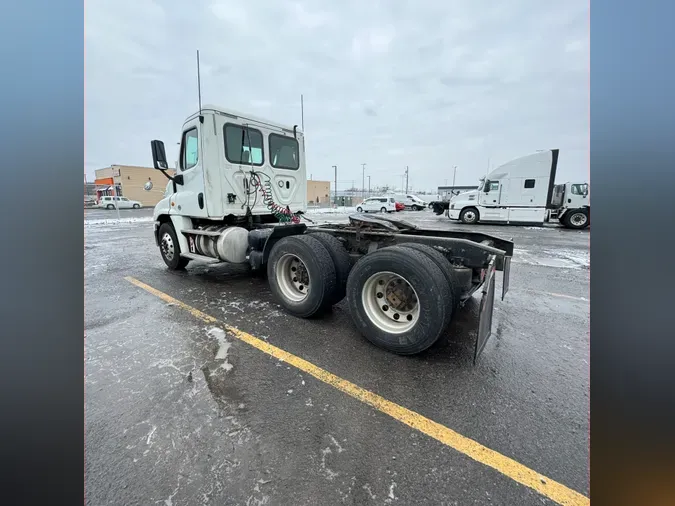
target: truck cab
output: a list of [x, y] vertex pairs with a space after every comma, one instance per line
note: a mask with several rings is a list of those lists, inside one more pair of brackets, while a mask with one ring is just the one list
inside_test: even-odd
[[590, 188], [588, 182], [568, 182], [554, 186], [550, 203], [549, 215], [547, 217], [547, 221], [552, 218], [557, 219], [562, 224], [568, 228], [578, 229], [585, 228], [590, 225]]
[[[211, 105], [205, 105], [200, 111], [188, 117], [182, 126], [179, 158], [175, 177], [173, 181], [174, 191], [157, 204], [155, 211], [155, 219], [164, 214], [177, 214], [192, 218], [208, 220], [221, 220], [242, 214], [242, 210], [253, 216], [267, 216], [275, 214], [268, 205], [271, 200], [279, 207], [306, 212], [306, 171], [304, 157], [304, 136], [297, 126], [285, 126]], [[268, 198], [263, 200], [252, 188], [253, 179], [260, 182], [265, 188]], [[252, 172], [258, 176], [252, 179]]]

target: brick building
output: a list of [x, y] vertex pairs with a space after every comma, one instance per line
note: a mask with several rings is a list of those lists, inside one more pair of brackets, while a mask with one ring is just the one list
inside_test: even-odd
[[330, 181], [325, 181], [307, 180], [307, 200], [308, 204], [328, 204], [331, 198], [330, 185]]
[[[104, 195], [113, 195], [113, 184], [117, 195], [126, 197], [131, 200], [139, 201], [144, 206], [153, 207], [163, 198], [167, 182], [166, 177], [154, 168], [148, 167], [117, 165], [95, 170], [96, 193], [98, 198]], [[145, 190], [144, 186], [150, 180], [153, 185], [151, 190]], [[170, 168], [167, 172], [172, 176], [176, 172]]]

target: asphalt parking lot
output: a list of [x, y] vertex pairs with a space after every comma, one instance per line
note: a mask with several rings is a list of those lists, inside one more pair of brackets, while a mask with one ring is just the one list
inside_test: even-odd
[[[85, 210], [85, 329], [86, 504], [94, 505], [178, 505], [487, 504], [493, 505], [584, 504], [589, 491], [589, 232], [550, 227], [474, 226], [479, 231], [515, 240], [509, 292], [504, 301], [496, 300], [492, 336], [475, 367], [471, 361], [475, 335], [464, 328], [478, 305], [478, 298], [457, 314], [446, 339], [418, 357], [399, 357], [373, 347], [353, 329], [344, 300], [322, 319], [301, 320], [288, 316], [274, 302], [264, 279], [250, 276], [247, 267], [192, 265], [183, 273], [168, 272], [152, 239], [151, 209], [120, 211], [122, 222], [118, 224], [116, 211]], [[280, 360], [223, 330], [229, 325], [355, 385], [437, 424], [459, 444], [445, 444], [337, 386], [322, 381], [286, 360]], [[518, 472], [495, 456], [494, 466], [479, 462], [461, 444], [469, 439], [537, 473], [544, 487], [553, 487], [551, 494], [537, 492], [512, 477]], [[424, 228], [467, 228], [427, 211], [399, 213]], [[318, 222], [346, 219], [338, 214], [308, 216]]]

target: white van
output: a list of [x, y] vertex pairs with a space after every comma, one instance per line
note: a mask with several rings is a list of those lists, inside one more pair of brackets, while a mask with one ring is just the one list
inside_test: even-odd
[[357, 212], [395, 212], [396, 209], [395, 205], [396, 201], [394, 197], [372, 197], [365, 200], [360, 204], [356, 207]]
[[101, 208], [110, 209], [115, 209], [117, 205], [120, 209], [139, 209], [143, 206], [140, 202], [131, 200], [125, 197], [102, 196], [100, 200], [97, 207]]

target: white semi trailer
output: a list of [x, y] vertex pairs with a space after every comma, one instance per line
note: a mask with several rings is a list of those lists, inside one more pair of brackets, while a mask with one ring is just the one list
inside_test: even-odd
[[372, 343], [397, 354], [415, 354], [427, 349], [447, 330], [454, 313], [475, 293], [482, 293], [476, 328], [475, 361], [490, 335], [495, 292], [496, 271], [503, 271], [502, 300], [508, 289], [513, 242], [481, 233], [426, 230], [386, 216], [370, 217], [361, 214], [350, 216], [348, 224], [307, 226], [303, 215], [306, 208], [306, 176], [303, 133], [295, 126], [287, 126], [214, 106], [205, 106], [186, 120], [181, 130], [180, 155], [176, 176], [169, 176], [164, 143], [155, 139], [151, 143], [154, 166], [171, 181], [167, 193], [154, 209], [154, 235], [163, 260], [170, 270], [183, 269], [191, 262], [248, 264], [252, 272], [265, 271], [272, 294], [290, 314], [307, 319], [346, 298], [355, 327]]
[[468, 224], [482, 223], [498, 223], [540, 225], [552, 218], [558, 219], [561, 224], [567, 228], [580, 229], [590, 226], [590, 204], [589, 185], [585, 182], [570, 182], [554, 185], [559, 153], [558, 149], [537, 152], [508, 162], [494, 169], [481, 181], [478, 189], [458, 194], [450, 199], [448, 211], [449, 218]]

